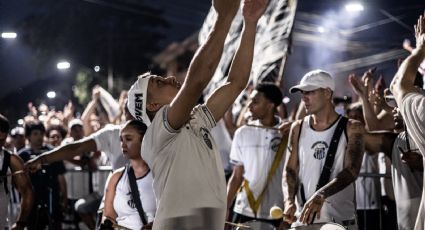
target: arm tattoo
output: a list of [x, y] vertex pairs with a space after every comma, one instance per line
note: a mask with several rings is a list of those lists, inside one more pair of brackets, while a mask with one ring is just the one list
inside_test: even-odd
[[345, 165], [344, 169], [332, 180], [318, 191], [322, 195], [326, 198], [342, 190], [347, 186], [355, 181], [360, 170], [364, 152], [364, 143], [362, 133], [353, 133], [349, 138], [347, 146]]

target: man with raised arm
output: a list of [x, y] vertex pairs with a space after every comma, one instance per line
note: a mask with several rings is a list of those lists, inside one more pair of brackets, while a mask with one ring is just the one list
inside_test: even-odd
[[234, 102], [236, 98], [247, 85], [251, 70], [257, 23], [267, 6], [267, 0], [244, 0], [242, 4], [242, 11], [244, 19], [244, 26], [240, 44], [232, 63], [227, 81], [224, 85], [220, 87], [207, 99], [205, 104], [196, 106], [198, 99], [213, 76], [222, 54], [225, 39], [233, 19], [239, 7], [239, 0], [214, 0], [213, 5], [217, 14], [216, 20], [207, 40], [197, 51], [190, 65], [184, 82], [181, 86], [173, 77], [165, 78], [148, 74], [142, 75], [129, 91], [128, 107], [133, 116], [138, 119], [142, 119], [149, 126], [142, 144], [142, 157], [152, 170], [154, 178], [154, 188], [157, 200], [157, 212], [153, 227], [158, 230], [191, 229], [223, 229], [226, 210], [226, 187], [224, 174], [219, 154], [210, 134], [210, 130]]
[[[300, 214], [296, 224], [307, 224], [325, 222], [335, 222], [343, 225], [348, 229], [357, 229], [354, 182], [358, 175], [362, 161], [364, 149], [363, 137], [364, 127], [359, 121], [345, 118], [336, 113], [332, 100], [332, 96], [335, 89], [335, 83], [330, 74], [322, 70], [315, 70], [306, 74], [302, 79], [299, 85], [295, 86], [290, 89], [291, 94], [300, 90], [307, 115], [304, 119], [296, 121], [292, 124], [287, 151], [287, 160], [283, 174], [282, 184], [285, 200], [283, 217], [289, 224], [296, 221], [295, 213]], [[294, 202], [297, 195], [297, 204]]]
[[[425, 153], [425, 97], [422, 91], [416, 87], [414, 85], [416, 73], [421, 63], [425, 58], [425, 15], [421, 15], [418, 20], [417, 24], [415, 28], [416, 47], [408, 57], [403, 62], [400, 66], [391, 84], [390, 89], [394, 96], [403, 118], [409, 135], [412, 138], [419, 149], [419, 151], [423, 156]], [[425, 189], [422, 192], [422, 198], [418, 215], [416, 220], [415, 229], [425, 229]]]

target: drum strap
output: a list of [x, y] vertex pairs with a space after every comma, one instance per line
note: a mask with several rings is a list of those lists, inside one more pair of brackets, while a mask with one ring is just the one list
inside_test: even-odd
[[331, 170], [334, 162], [335, 156], [340, 138], [342, 133], [345, 129], [348, 121], [348, 118], [345, 117], [341, 117], [335, 130], [329, 147], [325, 161], [318, 183], [316, 187], [316, 191], [318, 190], [328, 183], [330, 178]]
[[288, 136], [284, 136], [281, 141], [280, 143], [274, 159], [271, 167], [269, 171], [266, 183], [263, 189], [257, 199], [255, 199], [254, 195], [250, 188], [249, 187], [249, 183], [245, 178], [242, 185], [246, 192], [248, 201], [250, 206], [253, 211], [255, 218], [257, 217], [257, 211], [260, 206], [261, 203], [268, 185], [279, 166], [283, 156], [284, 151], [287, 145], [288, 140]]

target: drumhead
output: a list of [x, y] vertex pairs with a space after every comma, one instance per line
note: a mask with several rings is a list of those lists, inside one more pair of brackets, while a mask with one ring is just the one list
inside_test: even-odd
[[292, 228], [290, 229], [293, 230], [345, 230], [347, 229], [343, 226], [336, 223], [315, 223], [313, 224], [312, 224], [304, 226], [300, 226]]
[[249, 228], [239, 227], [235, 229], [237, 230], [243, 230], [247, 229], [256, 230], [276, 230], [276, 228], [272, 225], [268, 223], [254, 220], [255, 221], [250, 221], [242, 223], [243, 225], [248, 226], [249, 226]]

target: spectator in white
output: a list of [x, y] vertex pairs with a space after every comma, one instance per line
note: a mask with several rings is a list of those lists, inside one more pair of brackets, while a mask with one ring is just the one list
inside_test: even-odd
[[269, 214], [270, 209], [275, 205], [283, 209], [283, 194], [281, 185], [284, 162], [284, 153], [286, 148], [287, 136], [290, 127], [290, 123], [286, 123], [286, 137], [283, 138], [278, 128], [283, 124], [281, 119], [277, 116], [277, 108], [282, 102], [282, 94], [279, 88], [273, 83], [259, 83], [250, 96], [250, 100], [248, 107], [254, 119], [236, 130], [234, 137], [230, 156], [232, 165], [234, 164], [232, 176], [230, 178], [227, 189], [227, 203], [229, 208], [237, 194], [232, 222], [239, 223], [256, 220], [268, 223], [278, 228], [283, 224], [282, 219], [273, 219]]
[[[136, 120], [132, 120], [123, 125], [121, 132], [121, 140], [122, 152], [127, 159], [131, 162], [125, 167], [119, 169], [114, 172], [106, 186], [104, 217], [121, 226], [133, 229], [145, 229], [152, 225], [156, 209], [155, 197], [152, 186], [153, 178], [148, 166], [142, 158], [140, 153], [142, 140], [147, 128], [145, 124], [141, 121]], [[134, 187], [137, 191], [133, 191]]]
[[[300, 83], [290, 89], [291, 93], [301, 91], [306, 112], [308, 116], [301, 120], [296, 121], [292, 124], [287, 151], [288, 156], [283, 174], [282, 185], [285, 199], [283, 216], [285, 221], [292, 223], [296, 221], [296, 211], [299, 215], [299, 221], [294, 225], [326, 222], [336, 222], [343, 225], [349, 229], [357, 229], [355, 199], [355, 189], [354, 182], [357, 177], [361, 166], [364, 150], [364, 144], [363, 140], [364, 126], [358, 121], [346, 118], [336, 113], [332, 100], [332, 96], [335, 89], [335, 83], [330, 74], [322, 70], [315, 70], [305, 74]], [[298, 207], [294, 200], [297, 194]], [[335, 135], [338, 131], [340, 135]]]
[[206, 101], [204, 105], [196, 106], [198, 99], [214, 74], [222, 53], [225, 39], [240, 3], [240, 1], [214, 0], [213, 4], [218, 16], [205, 44], [201, 45], [190, 64], [184, 83], [180, 85], [173, 76], [164, 78], [147, 73], [140, 77], [136, 83], [130, 88], [128, 95], [128, 107], [133, 116], [138, 119], [142, 119], [149, 126], [142, 144], [142, 157], [152, 170], [154, 177], [154, 188], [158, 206], [153, 229], [161, 230], [182, 229], [223, 229], [226, 210], [226, 189], [225, 178], [219, 154], [216, 146], [210, 135], [210, 130], [234, 102], [236, 98], [247, 85], [251, 70], [257, 23], [264, 12], [268, 2], [267, 0], [244, 0], [242, 6], [242, 12], [244, 19], [244, 25], [240, 44], [231, 65], [227, 82], [216, 90]]
[[[425, 15], [421, 15], [418, 20], [417, 24], [415, 28], [416, 47], [408, 57], [403, 62], [399, 68], [391, 84], [390, 90], [391, 90], [399, 107], [407, 129], [407, 131], [418, 147], [421, 154], [425, 155], [425, 96], [414, 84], [417, 70], [425, 58]], [[424, 229], [425, 227], [425, 188], [422, 192], [422, 198], [415, 226], [415, 230]]]

